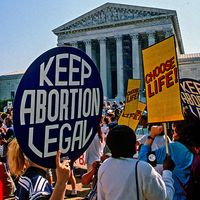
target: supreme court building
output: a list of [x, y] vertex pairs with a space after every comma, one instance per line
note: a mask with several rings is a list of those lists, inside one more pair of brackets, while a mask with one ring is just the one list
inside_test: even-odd
[[64, 24], [53, 30], [53, 33], [57, 35], [58, 46], [65, 46], [67, 45], [76, 47], [87, 53], [95, 63], [100, 73], [102, 81], [104, 93], [104, 96], [110, 99], [116, 98], [123, 99], [126, 92], [128, 79], [130, 78], [141, 79], [141, 87], [140, 96], [143, 97], [145, 96], [144, 88], [142, 56], [141, 50], [170, 36], [175, 35], [177, 54], [184, 54], [184, 50], [176, 11], [163, 9], [143, 7], [128, 5], [111, 3], [107, 3], [75, 19]]
[[[145, 95], [143, 75], [143, 68], [141, 50], [172, 35], [175, 35], [178, 58], [179, 70], [180, 78], [191, 78], [200, 81], [200, 53], [188, 54], [184, 54], [184, 50], [176, 11], [163, 9], [151, 8], [109, 3], [103, 5], [53, 30], [53, 31], [57, 36], [57, 46], [63, 46], [68, 45], [80, 48], [88, 54], [96, 64], [101, 76], [104, 92], [104, 96], [110, 99], [114, 99], [119, 100], [124, 99], [124, 95], [126, 94], [127, 82], [128, 78], [141, 79], [141, 85], [140, 100], [145, 101]], [[23, 71], [0, 75], [0, 100], [10, 99], [10, 100], [14, 99], [18, 85], [23, 75], [24, 71]]]

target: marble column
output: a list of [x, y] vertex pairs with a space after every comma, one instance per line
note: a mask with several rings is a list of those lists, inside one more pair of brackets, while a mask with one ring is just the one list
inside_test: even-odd
[[91, 40], [86, 40], [85, 42], [84, 40], [86, 47], [86, 53], [92, 60], [92, 45]]
[[122, 36], [118, 36], [114, 38], [116, 38], [116, 47], [117, 63], [117, 97], [121, 99], [125, 98], [124, 97], [124, 86], [123, 69], [123, 55], [122, 40]]
[[150, 46], [154, 44], [155, 44], [155, 32], [151, 32], [149, 33], [148, 34], [148, 46]]
[[100, 74], [102, 82], [103, 88], [103, 92], [105, 97], [107, 97], [108, 93], [107, 95], [107, 62], [106, 47], [106, 38], [101, 38], [99, 39], [100, 49]]
[[111, 46], [109, 45], [111, 44], [108, 44], [107, 49], [107, 55], [106, 53], [107, 57], [107, 92], [108, 98], [112, 98], [112, 83], [113, 85], [112, 78], [112, 73], [111, 62], [110, 57], [112, 50]]
[[140, 75], [139, 60], [139, 41], [138, 34], [130, 34], [131, 39], [132, 43], [132, 67], [133, 79], [140, 79]]

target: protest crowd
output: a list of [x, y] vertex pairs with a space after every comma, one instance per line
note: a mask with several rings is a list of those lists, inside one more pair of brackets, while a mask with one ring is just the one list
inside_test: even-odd
[[[184, 112], [184, 120], [172, 122], [168, 124], [168, 136], [167, 141], [170, 154], [166, 153], [165, 141], [165, 137], [163, 133], [163, 127], [161, 123], [149, 124], [147, 116], [148, 109], [142, 112], [139, 123], [135, 132], [127, 126], [118, 124], [118, 119], [124, 110], [125, 104], [123, 101], [117, 102], [104, 101], [101, 121], [99, 125], [98, 130], [92, 142], [85, 153], [85, 163], [87, 167], [82, 175], [81, 182], [83, 186], [88, 185], [90, 189], [88, 193], [85, 197], [80, 197], [80, 199], [117, 200], [129, 199], [168, 200], [172, 200], [199, 199], [195, 192], [188, 189], [191, 183], [191, 168], [195, 155], [199, 154], [200, 146], [200, 135], [196, 134], [200, 129], [200, 120], [186, 109]], [[79, 197], [76, 186], [76, 173], [74, 162], [70, 161], [60, 162], [60, 154], [59, 150], [56, 157], [56, 170], [52, 169], [47, 169], [34, 163], [24, 155], [17, 142], [12, 123], [12, 110], [8, 110], [7, 113], [1, 113], [0, 120], [0, 154], [1, 180], [3, 184], [1, 188], [1, 193], [4, 199], [15, 196], [16, 199], [62, 199], [66, 198]], [[70, 184], [72, 189], [70, 195], [66, 196], [66, 184]]]
[[[176, 61], [175, 38], [171, 36], [165, 40], [142, 51], [146, 89], [146, 104], [140, 101], [140, 79], [129, 79], [125, 101], [103, 101], [103, 88], [100, 76], [96, 67], [90, 58], [77, 48], [60, 47], [54, 48], [44, 53], [34, 61], [22, 78], [16, 93], [13, 110], [10, 109], [0, 115], [0, 200], [13, 198], [17, 200], [32, 200], [41, 199], [59, 200], [71, 198], [90, 200], [193, 200], [199, 199], [198, 191], [200, 187], [200, 133], [200, 119], [194, 112], [182, 103], [186, 100], [180, 98], [180, 87], [178, 77], [178, 66]], [[86, 186], [90, 189], [84, 196], [80, 196], [77, 184], [77, 159], [84, 167], [84, 171], [79, 171], [82, 187]], [[199, 86], [197, 82], [194, 86], [189, 86], [199, 94]], [[160, 55], [161, 48], [163, 55], [158, 58], [154, 55]]]

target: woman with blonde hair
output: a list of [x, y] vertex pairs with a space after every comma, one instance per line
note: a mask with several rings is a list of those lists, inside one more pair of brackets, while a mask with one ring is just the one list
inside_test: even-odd
[[45, 176], [46, 174], [46, 168], [43, 167], [34, 163], [24, 155], [16, 139], [13, 139], [9, 145], [8, 150], [8, 163], [11, 173], [16, 176], [19, 176], [19, 180], [17, 186], [16, 195], [15, 199], [26, 200], [30, 199], [32, 200], [36, 199], [63, 200], [64, 198], [66, 182], [68, 181], [70, 172], [69, 163], [61, 163], [60, 160], [61, 150], [58, 151], [56, 157], [56, 171], [57, 181], [53, 191], [52, 188]]

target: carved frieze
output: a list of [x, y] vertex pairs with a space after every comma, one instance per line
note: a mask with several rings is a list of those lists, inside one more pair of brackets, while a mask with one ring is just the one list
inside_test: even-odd
[[74, 30], [88, 27], [92, 27], [105, 24], [109, 24], [118, 22], [122, 21], [126, 21], [139, 19], [143, 19], [161, 15], [165, 14], [166, 13], [148, 11], [144, 10], [138, 10], [128, 9], [117, 7], [107, 7], [103, 9], [93, 13], [93, 14], [86, 16], [79, 20], [75, 21], [71, 24], [68, 24], [65, 28], [64, 26], [63, 30]]

